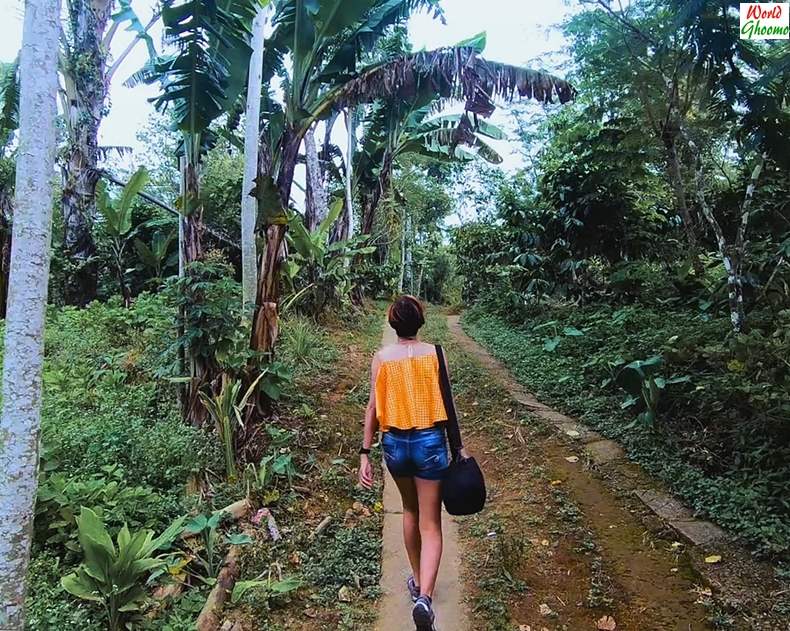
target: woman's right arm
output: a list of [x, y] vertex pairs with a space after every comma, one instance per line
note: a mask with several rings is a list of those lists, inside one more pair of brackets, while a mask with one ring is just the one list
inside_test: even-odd
[[[373, 359], [371, 366], [371, 377], [370, 394], [365, 413], [363, 437], [362, 445], [363, 449], [370, 449], [374, 441], [375, 435], [378, 430], [378, 421], [376, 415], [375, 387], [380, 363], [378, 357], [377, 353]], [[373, 470], [368, 454], [360, 454], [359, 482], [367, 488], [371, 488], [373, 483]]]

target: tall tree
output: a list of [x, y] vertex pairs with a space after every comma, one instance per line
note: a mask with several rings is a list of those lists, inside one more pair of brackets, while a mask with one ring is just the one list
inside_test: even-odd
[[[171, 51], [153, 60], [127, 82], [131, 85], [141, 82], [161, 84], [161, 94], [153, 100], [156, 108], [162, 110], [172, 107], [175, 128], [181, 133], [181, 188], [179, 228], [179, 275], [189, 274], [189, 265], [200, 260], [203, 255], [202, 235], [205, 230], [200, 186], [202, 161], [206, 153], [214, 144], [216, 136], [211, 124], [234, 109], [245, 85], [252, 51], [250, 47], [251, 27], [260, 6], [259, 0], [234, 0], [220, 4], [212, 0], [164, 0], [161, 13], [166, 39], [171, 44]], [[189, 387], [184, 403], [184, 416], [195, 424], [201, 423], [207, 413], [198, 396], [199, 389], [215, 379], [214, 366], [207, 364], [187, 336], [182, 336], [181, 343], [189, 361]]]
[[5, 330], [2, 417], [0, 421], [0, 628], [21, 631], [24, 627], [24, 608], [26, 573], [29, 556], [37, 481], [43, 359], [44, 326], [50, 251], [52, 205], [51, 200], [56, 138], [57, 66], [60, 8], [60, 0], [26, 0], [21, 63], [20, 135], [16, 177], [16, 209], [13, 228], [10, 298]]
[[260, 113], [265, 27], [271, 8], [268, 1], [258, 9], [252, 28], [252, 50], [248, 73], [245, 120], [244, 159], [245, 157], [241, 207], [241, 234], [243, 303], [246, 307], [254, 304], [257, 281], [257, 255], [255, 239], [255, 230], [257, 215], [257, 205], [251, 193], [258, 168], [258, 150], [260, 130]]
[[[144, 28], [131, 7], [130, 0], [119, 0], [119, 11], [113, 14], [115, 0], [67, 0], [68, 9], [66, 37], [62, 42], [62, 56], [60, 62], [63, 83], [62, 95], [68, 142], [62, 162], [62, 205], [65, 253], [72, 266], [65, 286], [65, 299], [68, 304], [84, 304], [95, 298], [97, 277], [95, 242], [91, 230], [96, 211], [96, 186], [99, 176], [98, 166], [101, 150], [98, 141], [99, 128], [108, 108], [106, 103], [111, 80], [136, 43], [142, 40], [146, 41], [150, 55], [154, 54], [153, 43], [147, 32], [155, 21], [156, 15]], [[108, 51], [121, 25], [128, 22], [128, 29], [138, 34], [112, 64]]]

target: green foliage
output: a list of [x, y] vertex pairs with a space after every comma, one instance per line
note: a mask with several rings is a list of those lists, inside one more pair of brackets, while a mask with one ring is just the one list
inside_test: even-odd
[[339, 305], [350, 300], [352, 275], [350, 270], [353, 260], [373, 253], [376, 248], [366, 245], [367, 237], [362, 236], [342, 241], [330, 242], [330, 231], [343, 209], [343, 199], [339, 197], [332, 202], [328, 215], [312, 233], [308, 231], [299, 215], [292, 215], [289, 224], [288, 241], [294, 251], [285, 264], [286, 278], [291, 285], [294, 293], [293, 301], [299, 305], [300, 309], [314, 316], [320, 315], [329, 304]]
[[[511, 323], [478, 307], [464, 318], [464, 327], [510, 367], [517, 377], [540, 397], [581, 418], [592, 427], [623, 444], [631, 456], [664, 481], [696, 509], [739, 535], [762, 553], [786, 558], [790, 536], [790, 505], [788, 498], [790, 431], [787, 425], [790, 373], [784, 358], [788, 354], [787, 315], [775, 319], [771, 314], [754, 314], [752, 334], [728, 339], [729, 320], [665, 307], [591, 305], [584, 307], [561, 305], [532, 310], [526, 323], [523, 312], [507, 314]], [[622, 409], [622, 396], [614, 384], [621, 383], [637, 397], [644, 413], [653, 409], [660, 422], [654, 424], [634, 423], [630, 408]], [[563, 336], [552, 353], [544, 349], [547, 322], [549, 330], [573, 327], [584, 332], [583, 336]], [[646, 365], [640, 358], [663, 357], [660, 374], [655, 358]], [[660, 392], [660, 396], [649, 401], [643, 398], [647, 388], [649, 398]], [[618, 381], [623, 366], [632, 365]]]
[[621, 368], [616, 378], [616, 382], [630, 395], [621, 405], [623, 409], [628, 408], [640, 402], [644, 409], [638, 416], [636, 420], [651, 428], [656, 423], [660, 393], [667, 385], [675, 383], [683, 383], [689, 381], [689, 376], [666, 379], [658, 374], [664, 362], [662, 356], [654, 356], [644, 360], [636, 360], [627, 364]]
[[204, 392], [199, 393], [201, 402], [206, 408], [215, 424], [215, 429], [220, 441], [225, 458], [226, 474], [230, 480], [236, 479], [237, 471], [235, 453], [235, 430], [236, 422], [242, 428], [244, 428], [243, 416], [246, 412], [247, 403], [261, 380], [265, 376], [265, 372], [259, 375], [250, 385], [242, 396], [241, 393], [242, 383], [223, 374], [221, 387], [219, 393], [210, 396]]
[[120, 465], [101, 466], [101, 472], [86, 478], [69, 477], [59, 472], [42, 472], [39, 481], [35, 514], [36, 537], [37, 541], [58, 551], [76, 552], [79, 548], [77, 540], [77, 514], [81, 507], [90, 508], [107, 526], [111, 531], [116, 531], [127, 522], [134, 528], [158, 528], [169, 518], [173, 517], [178, 509], [174, 502], [161, 496], [148, 487], [129, 485]]
[[196, 560], [203, 569], [205, 576], [209, 579], [215, 578], [219, 569], [218, 564], [220, 551], [219, 546], [222, 542], [234, 545], [248, 545], [251, 541], [250, 536], [238, 534], [227, 535], [224, 539], [220, 536], [219, 528], [223, 521], [224, 513], [218, 511], [208, 515], [197, 515], [187, 522], [184, 528], [186, 532], [197, 535], [201, 538], [203, 546], [202, 552], [196, 552]]
[[[177, 310], [179, 324], [184, 332], [171, 349], [171, 357], [173, 361], [179, 348], [190, 352], [202, 362], [209, 365], [217, 365], [223, 371], [234, 375], [239, 374], [253, 359], [260, 360], [249, 348], [249, 338], [242, 323], [245, 315], [242, 308], [240, 284], [234, 280], [232, 267], [221, 257], [206, 256], [204, 260], [192, 263], [184, 276], [169, 281], [165, 293]], [[172, 370], [175, 364], [174, 360], [167, 369]]]
[[49, 311], [47, 324], [42, 423], [42, 437], [50, 458], [58, 463], [58, 472], [70, 478], [86, 479], [101, 472], [101, 466], [121, 465], [127, 480], [151, 487], [169, 497], [180, 493], [189, 474], [217, 463], [217, 456], [202, 431], [182, 424], [176, 403], [175, 388], [155, 378], [158, 372], [170, 369], [166, 351], [172, 344], [174, 311], [163, 296], [144, 295], [138, 298], [130, 309], [124, 309], [118, 301], [103, 303], [95, 302], [83, 310], [69, 308]]
[[321, 599], [326, 602], [335, 602], [339, 590], [344, 586], [355, 589], [357, 580], [366, 598], [375, 598], [378, 594], [378, 587], [380, 575], [380, 531], [377, 523], [369, 522], [362, 526], [351, 528], [343, 527], [331, 530], [323, 537], [329, 537], [328, 541], [315, 545], [308, 552], [308, 556], [303, 565], [303, 574], [306, 581], [317, 588]]
[[62, 558], [50, 552], [43, 552], [34, 555], [31, 559], [27, 575], [27, 596], [25, 604], [25, 615], [26, 629], [33, 631], [49, 631], [56, 629], [79, 631], [106, 631], [107, 625], [101, 622], [102, 613], [95, 604], [89, 601], [76, 601], [69, 596], [60, 583], [64, 570]]
[[126, 525], [119, 531], [115, 545], [99, 516], [84, 506], [77, 520], [80, 545], [85, 559], [76, 571], [63, 577], [61, 584], [66, 591], [80, 599], [101, 603], [105, 608], [109, 629], [116, 631], [127, 628], [129, 623], [143, 610], [148, 598], [144, 588], [145, 581], [151, 572], [165, 563], [163, 555], [153, 556], [156, 552], [168, 548], [183, 529], [184, 517], [178, 519], [155, 539], [153, 531], [142, 529], [131, 533]]

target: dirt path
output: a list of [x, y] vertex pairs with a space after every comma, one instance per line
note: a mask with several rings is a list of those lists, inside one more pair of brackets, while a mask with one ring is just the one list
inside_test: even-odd
[[[464, 522], [461, 528], [464, 591], [474, 604], [473, 629], [519, 629], [523, 631], [609, 629], [640, 631], [700, 631], [710, 628], [704, 602], [708, 593], [690, 565], [682, 543], [655, 536], [645, 524], [644, 510], [629, 496], [616, 494], [602, 481], [595, 460], [580, 442], [563, 438], [533, 413], [539, 409], [543, 418], [556, 413], [529, 396], [496, 360], [461, 330], [457, 317], [451, 317], [449, 350], [458, 390], [459, 409], [463, 411], [466, 442], [481, 462], [489, 485], [490, 501], [485, 512]], [[589, 436], [588, 444], [595, 445], [601, 437]]]
[[[382, 591], [379, 607], [379, 615], [376, 627], [377, 631], [403, 631], [412, 627], [411, 618], [411, 604], [406, 587], [406, 580], [411, 573], [402, 538], [402, 506], [398, 490], [389, 474], [385, 473], [383, 500], [384, 513], [381, 587]], [[436, 613], [436, 624], [438, 631], [463, 631], [468, 628], [467, 619], [462, 606], [460, 585], [458, 578], [460, 574], [460, 562], [458, 542], [458, 524], [444, 511], [442, 516], [444, 540], [443, 557], [434, 597], [434, 609]], [[390, 344], [396, 341], [394, 331], [386, 324], [381, 344]]]

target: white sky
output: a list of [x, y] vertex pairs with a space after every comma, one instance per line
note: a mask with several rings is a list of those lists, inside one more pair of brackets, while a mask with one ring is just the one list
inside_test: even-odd
[[[552, 26], [559, 24], [573, 9], [566, 0], [442, 0], [448, 24], [444, 25], [424, 14], [415, 15], [411, 20], [409, 29], [415, 49], [432, 48], [454, 44], [482, 31], [487, 31], [488, 41], [484, 56], [489, 59], [513, 64], [552, 67], [557, 58], [549, 56], [560, 49], [564, 43], [561, 33]], [[144, 64], [146, 52], [142, 42], [125, 62], [113, 81], [110, 92], [110, 111], [100, 130], [100, 143], [107, 146], [132, 146], [138, 155], [146, 153], [136, 138], [136, 132], [143, 127], [154, 107], [147, 100], [156, 95], [157, 86], [140, 86], [130, 89], [123, 86], [123, 81]], [[11, 61], [16, 55], [21, 43], [24, 0], [0, 0], [0, 61]], [[521, 165], [517, 143], [510, 141], [491, 142], [505, 158], [504, 168], [511, 170]], [[134, 0], [132, 4], [144, 24], [153, 14], [154, 0]], [[112, 52], [118, 56], [133, 36], [121, 32], [113, 42]], [[512, 129], [511, 120], [505, 110], [499, 108], [491, 120], [506, 129]], [[159, 49], [161, 30], [157, 28], [151, 33]], [[343, 124], [335, 129], [344, 134]]]

